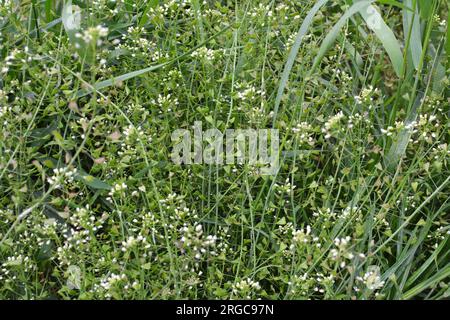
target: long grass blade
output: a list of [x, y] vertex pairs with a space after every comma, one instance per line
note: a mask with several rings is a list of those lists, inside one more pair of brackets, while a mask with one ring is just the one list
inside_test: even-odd
[[447, 69], [449, 69], [450, 67], [450, 23], [449, 25], [450, 17], [450, 2], [448, 2], [448, 9], [447, 26], [446, 43], [447, 62]]
[[[413, 9], [414, 11], [403, 9], [403, 26], [405, 38], [410, 37], [409, 48], [409, 52], [412, 58], [413, 64], [416, 70], [418, 69], [420, 62], [422, 51], [422, 39], [420, 25], [420, 17], [418, 13], [417, 7], [414, 0], [405, 0], [405, 5]], [[406, 38], [405, 43], [407, 42]]]
[[[395, 73], [400, 78], [403, 70], [403, 55], [400, 44], [391, 28], [387, 25], [378, 11], [374, 6], [370, 5], [365, 8], [359, 11], [359, 12], [365, 21], [369, 29], [373, 31], [382, 44], [388, 55], [392, 63]], [[356, 3], [361, 3], [364, 1], [360, 1]]]
[[404, 299], [410, 299], [416, 296], [420, 293], [429, 288], [437, 284], [442, 280], [448, 277], [450, 277], [450, 264], [432, 276], [405, 293], [403, 296]]
[[335, 41], [339, 34], [342, 27], [346, 24], [347, 20], [357, 13], [366, 10], [370, 4], [376, 0], [370, 0], [368, 1], [362, 1], [354, 3], [344, 14], [333, 27], [323, 41], [319, 49], [319, 51], [313, 63], [313, 65], [309, 73], [311, 75], [320, 64], [327, 51], [329, 50]]
[[289, 76], [291, 71], [300, 47], [303, 39], [313, 21], [314, 17], [321, 7], [326, 4], [329, 0], [320, 0], [314, 5], [305, 18], [297, 34], [293, 45], [291, 49], [287, 60], [285, 64], [278, 89], [274, 107], [273, 123], [275, 123], [283, 94], [289, 79]]
[[397, 167], [398, 162], [405, 153], [408, 144], [413, 131], [410, 125], [416, 120], [418, 115], [418, 111], [423, 102], [423, 94], [419, 93], [415, 101], [413, 108], [405, 122], [405, 126], [400, 132], [396, 140], [394, 141], [385, 158], [385, 164], [388, 170], [393, 171]]

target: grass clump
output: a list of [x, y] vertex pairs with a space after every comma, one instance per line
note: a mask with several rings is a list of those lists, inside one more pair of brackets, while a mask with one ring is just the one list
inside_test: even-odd
[[[217, 299], [442, 299], [450, 296], [449, 196], [450, 192], [448, 4], [444, 1], [249, 1], [71, 1], [50, 1], [9, 1], [0, 1], [0, 297], [7, 299]], [[192, 128], [195, 121], [202, 121], [205, 129], [277, 128], [281, 136], [280, 170], [273, 176], [259, 176], [251, 165], [177, 165], [170, 161], [172, 131]]]

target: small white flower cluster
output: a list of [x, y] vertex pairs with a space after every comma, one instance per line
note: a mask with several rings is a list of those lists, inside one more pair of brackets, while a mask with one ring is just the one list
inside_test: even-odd
[[[356, 277], [356, 280], [364, 284], [368, 289], [373, 291], [382, 288], [386, 282], [381, 280], [380, 271], [379, 267], [377, 266], [369, 266], [368, 271], [363, 274], [365, 275]], [[354, 288], [356, 292], [359, 289], [355, 288]]]
[[315, 274], [309, 275], [307, 272], [300, 276], [295, 274], [288, 283], [290, 288], [289, 293], [295, 295], [299, 294], [304, 297], [307, 297], [313, 293], [316, 294], [322, 294], [326, 293], [326, 289], [333, 286], [335, 282], [335, 277], [331, 274], [327, 276], [320, 272]]
[[139, 194], [139, 192], [145, 193], [146, 191], [146, 187], [143, 185], [142, 185], [138, 187], [138, 190], [134, 190], [131, 194], [133, 196], [138, 196]]
[[339, 111], [337, 114], [329, 118], [325, 123], [323, 128], [322, 129], [322, 133], [325, 134], [325, 139], [330, 139], [332, 135], [332, 130], [338, 126], [341, 120], [345, 117], [342, 111]]
[[124, 274], [118, 274], [112, 273], [109, 276], [101, 280], [100, 286], [105, 290], [110, 290], [113, 286], [126, 281], [127, 280], [127, 276]]
[[[117, 194], [123, 194], [128, 188], [127, 184], [124, 182], [120, 182], [122, 183], [118, 183], [114, 184], [109, 193], [109, 196], [112, 197]], [[111, 200], [111, 198], [107, 198], [110, 200]]]
[[2, 267], [13, 266], [21, 266], [28, 261], [29, 261], [29, 257], [25, 256], [25, 257], [21, 254], [20, 254], [16, 256], [11, 256], [7, 257], [6, 261], [2, 263]]
[[152, 100], [152, 103], [156, 105], [161, 109], [159, 113], [163, 113], [163, 111], [171, 112], [172, 111], [174, 107], [178, 106], [179, 103], [177, 98], [172, 96], [170, 93], [166, 95], [163, 95], [159, 94], [157, 99], [156, 100]]
[[277, 18], [274, 14], [275, 13], [271, 10], [271, 6], [270, 4], [266, 5], [259, 3], [259, 5], [253, 8], [249, 11], [249, 16], [253, 18], [259, 18], [254, 21], [258, 23], [263, 27], [266, 25], [265, 19], [258, 19], [262, 17], [269, 19], [268, 20], [270, 21], [268, 22], [273, 21]]
[[21, 253], [14, 256], [7, 257], [2, 264], [2, 268], [0, 270], [0, 281], [7, 283], [13, 280], [16, 280], [16, 276], [14, 270], [14, 269], [18, 269], [22, 272], [31, 272], [34, 268], [32, 261], [29, 257]]
[[[330, 255], [331, 259], [337, 262], [338, 262], [340, 267], [343, 268], [347, 265], [347, 260], [352, 260], [355, 258], [355, 254], [351, 252], [349, 248], [348, 247], [350, 243], [351, 239], [348, 235], [344, 238], [338, 238], [334, 239], [334, 245], [337, 247], [330, 250]], [[362, 254], [358, 254], [359, 259], [364, 259], [365, 255], [361, 253]]]
[[306, 122], [301, 122], [291, 129], [294, 134], [297, 135], [300, 144], [308, 144], [311, 146], [313, 146], [315, 142], [312, 131], [312, 126]]
[[[342, 86], [342, 92], [346, 94], [347, 92], [348, 94], [348, 90], [345, 85], [349, 85], [352, 81], [353, 79], [351, 75], [350, 75], [346, 72], [345, 71], [338, 68], [331, 68], [332, 73], [335, 78], [339, 81], [340, 86]], [[338, 55], [333, 55], [329, 57], [329, 61], [333, 61], [338, 64], [338, 59], [339, 59]], [[336, 46], [339, 47], [339, 45]]]
[[274, 187], [278, 194], [282, 195], [283, 194], [290, 194], [295, 191], [296, 185], [292, 184], [289, 178], [286, 178], [285, 183], [284, 185], [280, 185], [276, 183], [275, 182]]
[[381, 128], [380, 130], [382, 134], [388, 136], [388, 137], [393, 135], [395, 132], [395, 128], [391, 126], [389, 126], [385, 129]]
[[354, 97], [355, 100], [357, 104], [362, 104], [363, 102], [370, 101], [370, 102], [373, 101], [373, 95], [378, 95], [380, 91], [376, 87], [374, 90], [373, 86], [370, 85], [366, 88], [362, 89], [360, 94], [355, 96]]
[[[1, 118], [7, 114], [12, 111], [12, 107], [9, 105], [0, 105], [0, 118]], [[2, 96], [3, 91], [1, 89], [0, 91], [0, 98], [1, 100]]]
[[266, 93], [262, 90], [257, 90], [254, 86], [250, 86], [238, 92], [237, 93], [237, 98], [241, 100], [243, 102], [247, 101], [251, 102], [252, 101], [257, 97], [260, 96], [258, 97], [264, 98]]
[[119, 49], [123, 49], [131, 52], [131, 57], [135, 57], [138, 56], [142, 58], [149, 58], [153, 63], [163, 58], [169, 58], [169, 53], [164, 53], [160, 50], [155, 42], [143, 37], [145, 30], [143, 27], [136, 27], [130, 26], [127, 31], [127, 34], [123, 35], [121, 39], [123, 42], [121, 44], [119, 39], [114, 40], [114, 44], [118, 46]]
[[63, 183], [72, 183], [77, 172], [76, 168], [70, 170], [67, 166], [62, 168], [57, 168], [53, 169], [53, 176], [49, 177], [47, 177], [47, 182], [52, 186], [54, 186], [54, 188], [59, 188], [61, 187]]
[[149, 9], [147, 14], [149, 17], [151, 19], [155, 17], [167, 18], [171, 17], [172, 18], [176, 15], [181, 14], [185, 16], [193, 16], [195, 12], [192, 8], [191, 0], [183, 0], [179, 1], [173, 0], [168, 0], [153, 8], [153, 7]]
[[321, 246], [319, 242], [318, 244], [319, 238], [317, 237], [312, 235], [311, 232], [311, 228], [308, 224], [305, 229], [299, 229], [295, 230], [295, 228], [292, 232], [292, 243], [290, 247], [291, 250], [295, 249], [296, 246], [311, 243], [311, 242], [316, 243], [317, 248]]
[[327, 285], [331, 285], [334, 284], [335, 280], [334, 281], [334, 277], [331, 273], [329, 276], [326, 276], [322, 273], [317, 273], [314, 279], [316, 283], [316, 286], [314, 286], [313, 291], [319, 293], [325, 293], [325, 289]]
[[[120, 149], [116, 152], [121, 158], [123, 162], [125, 158], [129, 161], [132, 159], [136, 161], [139, 156], [141, 150], [140, 150], [139, 146], [143, 141], [147, 142], [151, 141], [151, 135], [144, 131], [144, 129], [140, 126], [135, 126], [131, 124], [123, 128], [123, 132], [124, 140], [120, 144]], [[119, 133], [113, 133], [114, 138], [120, 138], [122, 135]]]
[[372, 123], [369, 117], [368, 113], [364, 113], [363, 115], [359, 113], [354, 113], [356, 114], [351, 115], [348, 117], [347, 126], [350, 130], [351, 129], [353, 128], [355, 124], [362, 123], [368, 124], [371, 125]]
[[232, 290], [233, 294], [237, 295], [244, 296], [248, 299], [252, 298], [251, 297], [251, 294], [262, 289], [261, 288], [260, 283], [249, 278], [246, 279], [242, 280], [234, 284], [233, 283]]
[[345, 218], [343, 219], [350, 217], [350, 215], [356, 213], [358, 211], [358, 207], [356, 206], [350, 207], [352, 206], [349, 206], [343, 209], [341, 214], [340, 217]]
[[166, 209], [169, 209], [171, 206], [171, 204], [177, 201], [182, 200], [182, 196], [180, 196], [175, 193], [169, 193], [165, 199], [161, 199], [158, 201], [162, 204], [164, 204]]
[[201, 224], [197, 224], [193, 226], [189, 226], [186, 224], [179, 230], [182, 235], [179, 241], [182, 252], [186, 252], [188, 249], [191, 250], [196, 260], [201, 260], [202, 256], [208, 253], [213, 256], [218, 255], [214, 249], [216, 245], [217, 236], [213, 235], [203, 236], [203, 229]]
[[447, 24], [447, 20], [445, 19], [441, 19], [439, 15], [437, 14], [436, 13], [433, 17], [434, 21], [438, 24], [440, 25], [438, 26], [445, 28]]
[[202, 59], [202, 60], [210, 62], [214, 61], [217, 56], [218, 56], [219, 52], [219, 51], [206, 48], [207, 47], [202, 47], [198, 49], [191, 54], [191, 57], [196, 58]]
[[2, 73], [7, 73], [9, 70], [9, 66], [11, 66], [16, 58], [17, 58], [17, 55], [21, 52], [17, 49], [13, 49], [10, 54], [5, 57], [4, 62], [5, 65], [2, 67], [1, 72]]
[[123, 135], [124, 135], [126, 140], [131, 139], [137, 136], [139, 138], [143, 137], [144, 136], [144, 132], [140, 126], [136, 127], [135, 126], [130, 124], [130, 125], [123, 130]]
[[69, 220], [74, 227], [81, 228], [95, 232], [102, 228], [103, 220], [101, 219], [96, 219], [95, 215], [91, 212], [89, 204], [84, 207], [77, 207], [72, 215], [70, 215]]
[[126, 252], [139, 245], [140, 244], [144, 245], [144, 248], [148, 249], [150, 247], [147, 242], [147, 239], [143, 236], [139, 234], [137, 237], [131, 236], [126, 239], [126, 241], [122, 241], [121, 246], [121, 250], [122, 252]]
[[99, 26], [88, 28], [89, 29], [83, 31], [83, 33], [79, 33], [79, 32], [75, 34], [75, 37], [78, 38], [82, 39], [86, 44], [90, 44], [92, 41], [96, 41], [96, 45], [99, 46], [102, 44], [102, 38], [105, 38], [108, 34], [108, 28], [98, 25]]
[[432, 234], [427, 235], [427, 238], [435, 241], [433, 246], [434, 248], [438, 248], [439, 244], [443, 242], [450, 234], [450, 226], [445, 226], [447, 227], [441, 226], [439, 228], [435, 230]]
[[413, 133], [417, 133], [419, 131], [420, 134], [415, 139], [411, 138], [410, 142], [416, 144], [423, 141], [429, 144], [433, 144], [437, 138], [438, 134], [437, 130], [438, 130], [442, 127], [441, 124], [435, 115], [421, 114], [418, 121], [417, 126], [419, 130], [413, 132]]
[[296, 34], [295, 33], [291, 33], [293, 34], [290, 34], [286, 41], [285, 46], [287, 50], [290, 50], [294, 43], [296, 38]]
[[318, 293], [322, 294], [326, 292], [326, 288], [333, 285], [335, 281], [332, 274], [326, 276], [320, 272], [314, 275], [310, 275], [306, 273], [300, 276], [294, 275], [288, 283], [290, 290], [290, 294], [296, 294], [300, 293], [303, 296], [307, 296], [312, 293]]
[[126, 113], [131, 115], [136, 114], [138, 114], [145, 119], [146, 116], [148, 115], [149, 111], [147, 110], [140, 104], [131, 103], [125, 107], [126, 109]]
[[[290, 221], [284, 225], [279, 226], [278, 230], [280, 234], [282, 243], [281, 243], [280, 247], [289, 249], [284, 250], [283, 253], [286, 258], [290, 259], [295, 249], [300, 248], [304, 248], [304, 245], [314, 245], [318, 248], [320, 248], [319, 237], [313, 235], [311, 226], [308, 225], [304, 228], [296, 229]], [[283, 241], [290, 238], [290, 244], [285, 244]]]
[[[95, 283], [89, 291], [89, 292], [93, 293], [102, 298], [111, 299], [114, 295], [114, 298], [123, 294], [132, 289], [137, 290], [141, 287], [139, 281], [131, 279], [131, 281], [125, 273], [117, 273], [117, 274], [113, 272], [102, 278], [99, 283]], [[114, 258], [112, 262], [117, 263], [116, 258]]]
[[336, 213], [331, 210], [331, 208], [327, 208], [329, 207], [325, 208], [318, 208], [317, 211], [313, 212], [313, 216], [317, 218], [322, 218], [326, 220], [330, 220], [335, 218], [336, 217]]

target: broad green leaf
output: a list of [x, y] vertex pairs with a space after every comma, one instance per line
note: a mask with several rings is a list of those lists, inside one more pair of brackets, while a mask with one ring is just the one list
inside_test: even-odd
[[445, 54], [443, 51], [439, 52], [434, 46], [431, 42], [429, 45], [430, 56], [434, 62], [434, 67], [431, 73], [432, 87], [433, 91], [441, 95], [445, 89], [446, 70], [443, 64], [445, 60]]
[[432, 9], [432, 1], [430, 0], [418, 0], [420, 12], [422, 19], [426, 20], [430, 18], [431, 17]]
[[405, 0], [405, 5], [409, 7], [414, 9], [414, 11], [407, 10], [403, 10], [403, 28], [405, 37], [404, 41], [407, 43], [409, 37], [409, 52], [412, 58], [413, 63], [416, 70], [418, 69], [420, 63], [422, 52], [422, 39], [420, 27], [420, 17], [418, 13], [417, 8], [413, 8], [414, 2], [416, 1], [410, 0]]
[[111, 186], [108, 184], [93, 176], [88, 174], [83, 171], [80, 171], [75, 177], [75, 179], [95, 189], [110, 190]]

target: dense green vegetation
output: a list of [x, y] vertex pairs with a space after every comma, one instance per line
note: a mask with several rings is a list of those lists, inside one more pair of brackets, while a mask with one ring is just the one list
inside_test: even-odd
[[[337, 0], [263, 0], [181, 0], [159, 1], [103, 0], [70, 2], [43, 0], [0, 0], [0, 245], [0, 298], [9, 299], [243, 299], [442, 299], [450, 296], [450, 131], [449, 70], [450, 42], [448, 1], [434, 0], [375, 1]], [[191, 129], [195, 121], [202, 121], [204, 129], [276, 128], [280, 135], [280, 170], [274, 175], [261, 175], [249, 164], [223, 165], [177, 165], [170, 160], [173, 130]]]

